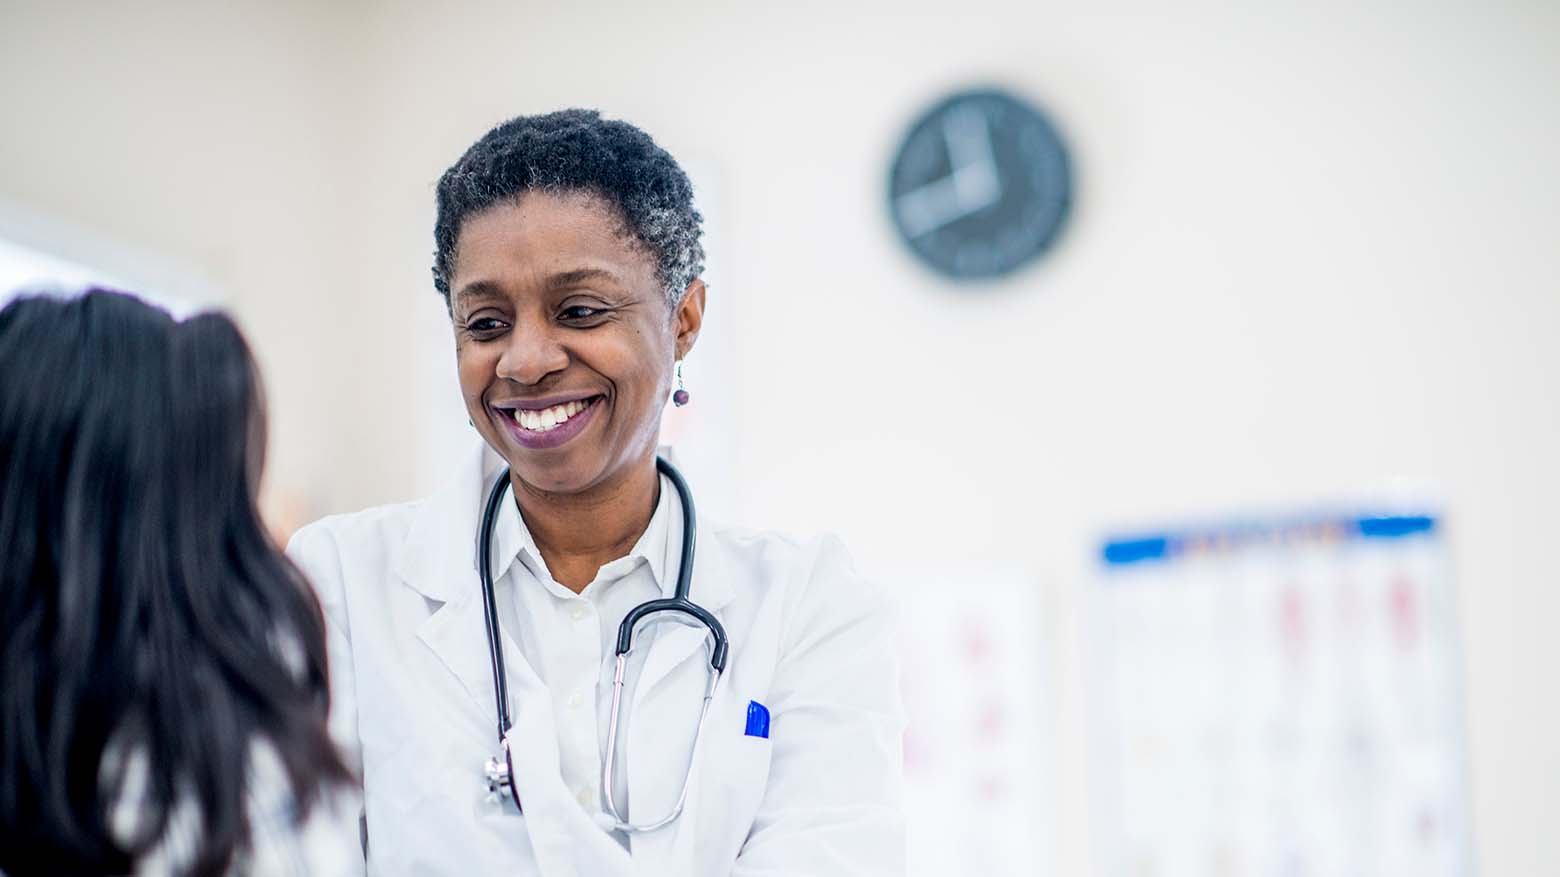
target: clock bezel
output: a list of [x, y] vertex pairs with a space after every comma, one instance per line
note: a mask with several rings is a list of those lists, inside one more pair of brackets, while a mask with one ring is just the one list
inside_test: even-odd
[[[990, 85], [960, 89], [941, 98], [911, 121], [900, 138], [887, 172], [886, 203], [896, 236], [917, 260], [944, 278], [965, 284], [1004, 281], [1054, 250], [1066, 229], [1074, 206], [1075, 176], [1068, 148], [1050, 114], [1006, 88]], [[1014, 140], [1032, 133], [1037, 142], [1024, 147], [1010, 141], [997, 150], [987, 108], [981, 107], [1000, 189], [998, 199], [988, 206], [919, 233], [914, 220], [927, 221], [913, 210], [929, 194], [950, 197], [947, 192], [922, 193], [927, 189], [960, 188], [953, 183], [966, 182], [965, 190], [979, 189], [978, 180], [955, 180], [968, 165], [955, 166], [951, 154], [955, 147], [944, 130], [943, 177], [931, 177], [915, 186], [902, 185], [901, 169], [911, 152], [935, 125], [947, 126], [947, 117], [965, 107], [977, 107], [996, 102], [1004, 115], [1017, 112], [1019, 121], [1006, 123], [1003, 135]], [[950, 248], [933, 246], [930, 242], [948, 235], [969, 234], [972, 222], [984, 222], [999, 231], [965, 239], [966, 253], [981, 254], [982, 265], [972, 257], [958, 262], [946, 255]], [[1026, 240], [1004, 251], [996, 247], [1000, 231], [1013, 232], [1038, 216], [1039, 229]], [[992, 209], [1004, 211], [1005, 216], [990, 215]], [[1007, 202], [1014, 197], [1023, 199], [1014, 205]], [[907, 194], [917, 200], [906, 205]], [[1044, 172], [1044, 182], [1034, 179]]]

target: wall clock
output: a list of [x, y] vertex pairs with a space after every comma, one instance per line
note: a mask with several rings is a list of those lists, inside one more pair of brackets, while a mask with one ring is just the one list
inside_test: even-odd
[[912, 125], [894, 159], [889, 181], [889, 207], [898, 234], [916, 256], [936, 271], [956, 279], [1000, 278], [1047, 251], [1065, 224], [1073, 196], [1072, 164], [1056, 128], [1041, 111], [1009, 93], [994, 88], [959, 92], [938, 102]]

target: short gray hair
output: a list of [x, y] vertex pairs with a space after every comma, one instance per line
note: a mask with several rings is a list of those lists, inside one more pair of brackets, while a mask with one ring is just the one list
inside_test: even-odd
[[703, 273], [702, 217], [693, 206], [693, 187], [682, 168], [642, 130], [626, 122], [603, 119], [595, 110], [569, 109], [541, 115], [517, 117], [496, 127], [481, 138], [438, 180], [433, 283], [448, 305], [455, 248], [462, 223], [470, 216], [531, 191], [592, 193], [618, 209], [627, 235], [635, 239], [656, 260], [658, 277], [670, 306], [675, 307], [689, 284]]

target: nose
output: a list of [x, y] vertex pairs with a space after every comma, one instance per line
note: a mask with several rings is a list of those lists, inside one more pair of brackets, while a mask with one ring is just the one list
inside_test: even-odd
[[562, 371], [569, 363], [569, 354], [554, 332], [546, 325], [516, 324], [509, 335], [509, 341], [496, 366], [496, 373], [498, 377], [526, 385], [538, 385], [551, 375]]

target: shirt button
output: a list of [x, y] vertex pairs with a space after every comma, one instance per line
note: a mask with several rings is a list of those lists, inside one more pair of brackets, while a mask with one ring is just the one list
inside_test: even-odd
[[594, 800], [591, 787], [580, 787], [577, 792], [577, 800], [583, 805], [590, 806]]
[[583, 705], [584, 699], [583, 694], [576, 692], [569, 696], [566, 702], [567, 706], [572, 709], [576, 709]]
[[578, 603], [570, 610], [570, 615], [571, 619], [577, 622], [585, 619], [589, 613], [588, 608], [582, 603]]

